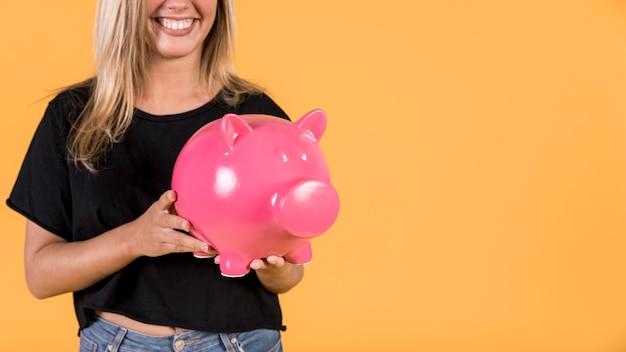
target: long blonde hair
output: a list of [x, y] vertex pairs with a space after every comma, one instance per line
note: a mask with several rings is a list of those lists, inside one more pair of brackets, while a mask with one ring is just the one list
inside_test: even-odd
[[[94, 52], [96, 76], [72, 87], [89, 87], [89, 98], [81, 114], [73, 127], [68, 140], [68, 149], [70, 158], [76, 164], [81, 164], [91, 172], [97, 172], [97, 161], [113, 144], [121, 141], [132, 120], [135, 99], [141, 94], [140, 90], [147, 78], [146, 70], [150, 59], [150, 52], [146, 35], [148, 17], [144, 0], [99, 0], [97, 8], [94, 29]], [[201, 61], [201, 81], [207, 85], [208, 91], [212, 91], [214, 85], [224, 88], [219, 98], [232, 105], [236, 104], [247, 94], [259, 93], [261, 88], [237, 76], [234, 71], [233, 62], [235, 39], [235, 22], [233, 0], [218, 0], [216, 17], [212, 28], [204, 43]]]

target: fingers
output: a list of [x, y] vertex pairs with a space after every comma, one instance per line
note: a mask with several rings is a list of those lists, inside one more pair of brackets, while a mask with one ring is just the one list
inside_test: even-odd
[[214, 257], [218, 253], [208, 243], [203, 240], [203, 238], [189, 222], [177, 216], [171, 215], [175, 218], [175, 222], [182, 220], [181, 228], [191, 235], [185, 235], [177, 233], [171, 238], [175, 238], [180, 248], [178, 251], [183, 252], [199, 252], [206, 253], [208, 257]]
[[254, 259], [250, 264], [250, 268], [256, 270], [260, 270], [264, 268], [265, 268], [266, 265], [263, 259]]
[[173, 210], [173, 206], [177, 198], [176, 192], [172, 190], [168, 190], [162, 194], [160, 198], [155, 202], [154, 207], [157, 211], [162, 213], [171, 214], [166, 219], [162, 225], [167, 228], [170, 228], [180, 230], [187, 232], [191, 231], [191, 224], [187, 220], [177, 216], [175, 211]]
[[185, 238], [182, 239], [182, 243], [180, 243], [180, 252], [202, 252], [210, 255], [212, 250], [209, 245], [205, 242], [203, 242], [192, 237], [183, 235]]
[[282, 268], [286, 262], [284, 258], [279, 256], [269, 256], [264, 259], [257, 259], [253, 260], [250, 264], [250, 268], [257, 270], [261, 270], [273, 268]]
[[171, 228], [171, 229], [180, 230], [184, 231], [188, 233], [192, 230], [192, 226], [189, 221], [176, 215], [168, 215], [165, 221], [164, 227]]
[[[156, 255], [161, 255], [169, 253], [192, 252], [202, 252], [210, 255], [214, 255], [214, 250], [195, 232], [193, 237], [188, 234], [194, 230], [192, 224], [187, 220], [177, 215], [173, 209], [173, 205], [177, 199], [176, 193], [172, 190], [167, 190], [161, 196], [146, 213], [144, 217], [147, 222], [143, 222], [142, 228], [147, 230], [148, 235], [143, 238], [156, 245]], [[186, 234], [181, 233], [180, 231], [186, 232]]]
[[169, 191], [164, 192], [159, 199], [155, 204], [158, 211], [159, 210], [168, 213], [170, 213], [170, 211], [177, 198], [175, 191], [171, 190], [167, 190]]
[[[250, 262], [250, 268], [254, 270], [273, 270], [280, 269], [284, 268], [287, 263], [283, 257], [279, 256], [268, 256], [267, 258], [261, 259], [255, 259]], [[214, 258], [214, 263], [219, 265], [221, 261], [220, 255], [216, 253], [217, 254]]]
[[274, 266], [281, 267], [285, 265], [285, 260], [283, 257], [277, 256], [270, 256], [266, 258], [267, 263], [270, 265]]
[[160, 235], [156, 241], [162, 247], [161, 251], [165, 254], [170, 253], [180, 253], [189, 252], [206, 253], [208, 257], [215, 255], [215, 251], [208, 243], [177, 231], [173, 231], [169, 232], [165, 232]]

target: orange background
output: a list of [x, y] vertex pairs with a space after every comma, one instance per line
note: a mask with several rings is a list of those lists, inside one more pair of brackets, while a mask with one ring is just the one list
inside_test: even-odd
[[[578, 351], [601, 352], [626, 350], [626, 44], [626, 2], [614, 0], [506, 0], [289, 1], [237, 1], [238, 33], [237, 69], [242, 76], [263, 84], [294, 119], [314, 108], [325, 108], [330, 122], [322, 142], [343, 207], [332, 230], [313, 240], [314, 262], [308, 266], [304, 282], [282, 297], [287, 330], [283, 337], [287, 351]], [[95, 1], [0, 1], [3, 28], [0, 32], [1, 165], [0, 196], [7, 198], [30, 140], [52, 90], [92, 75], [91, 36]], [[3, 237], [0, 253], [2, 286], [0, 305], [0, 338], [3, 350], [71, 351], [79, 349], [70, 295], [38, 301], [31, 297], [24, 284], [22, 257], [24, 219], [3, 205], [0, 209]]]

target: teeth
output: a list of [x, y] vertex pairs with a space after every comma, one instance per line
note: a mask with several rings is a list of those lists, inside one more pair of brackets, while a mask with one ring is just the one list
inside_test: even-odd
[[173, 30], [181, 30], [188, 29], [192, 24], [194, 20], [192, 19], [188, 19], [178, 20], [163, 18], [160, 22], [162, 26], [168, 29]]

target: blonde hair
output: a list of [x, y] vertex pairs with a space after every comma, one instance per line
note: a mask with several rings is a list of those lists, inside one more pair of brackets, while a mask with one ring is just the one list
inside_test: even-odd
[[[150, 59], [150, 52], [146, 34], [148, 18], [144, 0], [99, 0], [97, 8], [94, 29], [94, 55], [96, 71], [96, 76], [69, 88], [85, 87], [89, 88], [89, 99], [72, 129], [68, 141], [69, 158], [76, 164], [81, 164], [91, 172], [97, 172], [97, 161], [113, 144], [121, 141], [132, 120], [135, 99], [141, 95], [141, 89], [147, 78], [146, 69]], [[245, 95], [261, 92], [261, 88], [237, 76], [234, 71], [233, 62], [235, 39], [235, 21], [233, 0], [218, 0], [216, 17], [212, 28], [204, 43], [201, 61], [201, 81], [205, 83], [209, 92], [215, 87], [224, 87], [219, 98], [232, 105], [242, 100]]]

